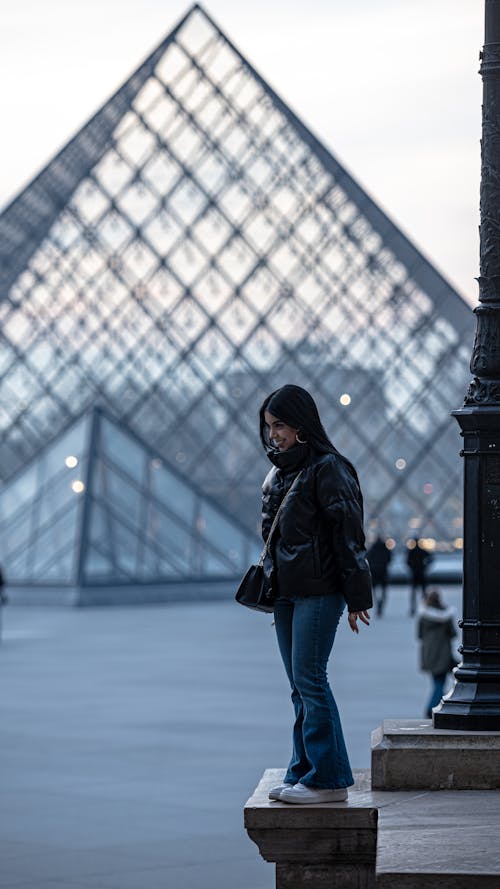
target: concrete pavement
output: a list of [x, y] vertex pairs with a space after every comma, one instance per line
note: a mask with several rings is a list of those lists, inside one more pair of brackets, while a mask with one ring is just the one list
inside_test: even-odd
[[[286, 678], [280, 663], [270, 616], [251, 613], [231, 601], [147, 607], [78, 609], [7, 606], [3, 616], [3, 639], [0, 649], [0, 862], [0, 889], [212, 889], [271, 889], [274, 883], [273, 867], [264, 863], [243, 830], [242, 808], [265, 768], [285, 766], [289, 756], [292, 713]], [[407, 617], [407, 589], [391, 589], [388, 614], [355, 637], [342, 620], [329, 672], [342, 717], [352, 764], [356, 769], [370, 766], [370, 732], [385, 718], [421, 717], [429, 679], [418, 673], [413, 621]], [[443, 588], [449, 603], [459, 605], [459, 589]]]

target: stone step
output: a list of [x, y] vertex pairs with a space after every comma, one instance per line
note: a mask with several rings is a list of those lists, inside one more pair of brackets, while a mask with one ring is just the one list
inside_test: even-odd
[[371, 790], [370, 770], [355, 771], [356, 783], [346, 803], [309, 806], [294, 806], [267, 800], [269, 789], [283, 780], [284, 769], [268, 769], [245, 808], [245, 826], [265, 859], [276, 863], [276, 889], [321, 889], [335, 885], [336, 889], [440, 889], [500, 889], [500, 790], [419, 790], [391, 791]]

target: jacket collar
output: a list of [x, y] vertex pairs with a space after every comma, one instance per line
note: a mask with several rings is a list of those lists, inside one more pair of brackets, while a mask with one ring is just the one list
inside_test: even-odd
[[309, 456], [310, 452], [309, 444], [298, 444], [285, 451], [280, 451], [275, 448], [268, 448], [266, 452], [269, 459], [273, 464], [285, 474], [296, 471], [304, 466]]

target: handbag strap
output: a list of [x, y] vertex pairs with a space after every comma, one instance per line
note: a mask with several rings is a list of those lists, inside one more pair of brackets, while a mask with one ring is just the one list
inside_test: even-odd
[[268, 535], [264, 545], [262, 553], [258, 565], [262, 566], [266, 557], [270, 541], [278, 523], [279, 517], [287, 499], [296, 485], [303, 471], [302, 469], [295, 478], [279, 506], [273, 521]]

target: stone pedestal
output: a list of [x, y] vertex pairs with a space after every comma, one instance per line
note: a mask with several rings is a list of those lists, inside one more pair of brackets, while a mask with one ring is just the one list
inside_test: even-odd
[[276, 889], [341, 889], [374, 889], [377, 836], [377, 808], [366, 804], [369, 781], [365, 772], [358, 774], [355, 788], [349, 790], [349, 802], [301, 806], [269, 801], [268, 794], [270, 788], [282, 782], [285, 769], [268, 769], [244, 809], [244, 823], [249, 836], [256, 843], [263, 858], [276, 864]]
[[431, 720], [384, 720], [382, 726], [372, 733], [372, 789], [377, 790], [411, 790], [415, 789], [438, 790], [491, 790], [500, 788], [500, 732], [471, 732], [434, 729]]

